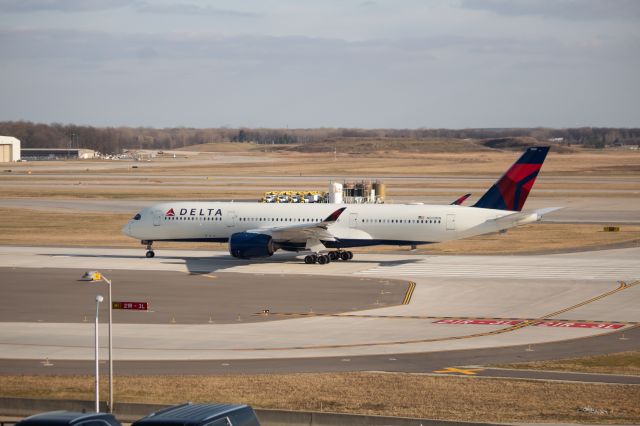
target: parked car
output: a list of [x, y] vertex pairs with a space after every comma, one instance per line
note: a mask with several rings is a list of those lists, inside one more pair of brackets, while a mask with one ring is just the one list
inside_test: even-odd
[[247, 405], [225, 404], [199, 404], [187, 403], [180, 405], [174, 406], [150, 414], [134, 422], [131, 426], [260, 426], [259, 420], [251, 407]]
[[39, 414], [28, 417], [15, 424], [18, 426], [122, 426], [112, 414], [104, 413], [94, 413], [96, 412], [87, 413], [67, 411], [53, 411]]

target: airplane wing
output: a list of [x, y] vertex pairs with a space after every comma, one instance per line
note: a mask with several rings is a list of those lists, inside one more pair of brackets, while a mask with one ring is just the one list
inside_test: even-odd
[[264, 234], [269, 235], [277, 242], [305, 242], [307, 249], [314, 251], [319, 251], [325, 248], [321, 241], [335, 241], [335, 236], [330, 232], [329, 227], [339, 219], [340, 215], [346, 210], [346, 206], [336, 210], [321, 222], [301, 224], [263, 229], [258, 229], [248, 230], [247, 232]]

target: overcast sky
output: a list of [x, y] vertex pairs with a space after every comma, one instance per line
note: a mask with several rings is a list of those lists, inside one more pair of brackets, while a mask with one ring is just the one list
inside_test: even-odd
[[84, 124], [97, 126], [210, 127], [351, 127], [370, 128], [560, 127], [593, 126], [640, 127], [640, 1], [631, 0], [199, 0], [0, 0], [0, 119]]

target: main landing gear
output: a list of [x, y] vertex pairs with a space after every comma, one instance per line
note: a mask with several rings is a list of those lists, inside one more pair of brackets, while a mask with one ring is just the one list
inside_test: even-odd
[[152, 248], [153, 241], [148, 241], [145, 240], [141, 241], [141, 244], [146, 245], [147, 252], [146, 252], [145, 256], [148, 258], [152, 258], [156, 255], [155, 254]]
[[353, 259], [353, 253], [350, 251], [332, 251], [326, 254], [313, 254], [305, 256], [304, 260], [305, 264], [316, 264], [314, 263], [323, 264], [327, 264], [333, 261], [338, 260], [347, 261]]

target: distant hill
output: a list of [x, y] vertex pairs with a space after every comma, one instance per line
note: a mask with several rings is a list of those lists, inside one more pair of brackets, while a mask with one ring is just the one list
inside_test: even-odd
[[596, 128], [588, 127], [561, 129], [539, 128], [471, 129], [363, 129], [337, 128], [282, 129], [214, 128], [200, 129], [183, 127], [159, 129], [149, 128], [80, 126], [71, 124], [45, 124], [22, 121], [0, 122], [0, 135], [13, 136], [21, 140], [23, 148], [88, 148], [104, 153], [120, 153], [126, 149], [151, 150], [173, 150], [200, 145], [190, 150], [242, 150], [262, 149], [253, 145], [270, 146], [270, 150], [277, 149], [304, 152], [329, 152], [336, 148], [341, 152], [357, 153], [394, 151], [413, 152], [472, 152], [490, 149], [520, 149], [527, 146], [552, 143], [558, 152], [567, 147], [580, 146], [599, 149], [611, 146], [640, 145], [640, 128]]
[[478, 143], [483, 146], [492, 149], [505, 150], [522, 151], [522, 150], [532, 146], [551, 145], [553, 152], [562, 153], [574, 152], [576, 150], [562, 145], [557, 142], [539, 141], [538, 139], [531, 137], [506, 137], [504, 138], [495, 138], [479, 140]]
[[335, 150], [340, 153], [364, 154], [376, 152], [405, 152], [428, 153], [461, 152], [467, 152], [486, 151], [490, 149], [482, 145], [470, 140], [454, 139], [423, 139], [401, 138], [379, 138], [357, 137], [338, 137], [325, 140], [300, 144], [285, 148], [285, 150], [291, 151], [312, 153], [315, 152], [332, 152]]

